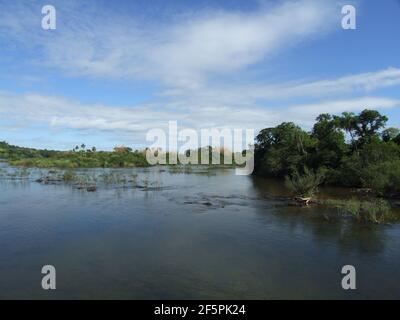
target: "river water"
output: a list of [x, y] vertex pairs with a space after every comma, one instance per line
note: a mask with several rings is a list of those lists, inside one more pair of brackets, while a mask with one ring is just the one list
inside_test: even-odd
[[[273, 197], [285, 195], [285, 188], [278, 182], [246, 176], [236, 176], [233, 170], [195, 170], [189, 173], [177, 173], [159, 167], [118, 170], [121, 172], [135, 172], [139, 178], [154, 182], [155, 187], [143, 188], [104, 186], [93, 192], [78, 190], [68, 185], [44, 185], [37, 183], [31, 178], [22, 180], [3, 178], [0, 183], [0, 298], [69, 299], [273, 299], [400, 298], [400, 225], [361, 225], [348, 219], [327, 217], [327, 209], [319, 207], [302, 208], [284, 205]], [[57, 278], [57, 290], [44, 291], [41, 287], [41, 268], [45, 265], [55, 265]], [[357, 290], [344, 291], [341, 286], [343, 265], [352, 265], [356, 268]]]

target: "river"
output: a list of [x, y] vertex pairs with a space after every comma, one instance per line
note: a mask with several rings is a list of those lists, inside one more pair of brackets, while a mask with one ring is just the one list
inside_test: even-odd
[[[89, 192], [66, 185], [44, 185], [33, 181], [34, 172], [24, 179], [1, 178], [0, 183], [0, 298], [45, 299], [264, 299], [350, 299], [357, 298], [400, 299], [400, 224], [386, 225], [360, 224], [344, 218], [326, 218], [323, 207], [296, 207], [284, 205], [273, 197], [284, 195], [286, 191], [280, 182], [245, 176], [236, 176], [232, 169], [196, 170], [187, 173], [171, 172], [168, 168], [154, 167], [115, 170], [119, 172], [134, 172], [140, 178], [152, 182], [157, 187], [139, 188], [107, 186], [99, 187], [96, 192]], [[41, 267], [48, 264], [56, 267], [57, 290], [44, 291], [41, 287]], [[357, 289], [344, 291], [341, 286], [343, 265], [352, 265], [356, 268]], [[10, 168], [2, 164], [3, 172]]]

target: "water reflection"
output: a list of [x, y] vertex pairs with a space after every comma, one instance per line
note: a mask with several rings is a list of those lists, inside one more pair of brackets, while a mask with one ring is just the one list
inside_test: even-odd
[[[235, 175], [233, 170], [213, 170], [209, 175], [202, 167], [188, 172], [170, 171], [164, 167], [138, 169], [117, 169], [122, 174], [135, 174], [139, 182], [158, 183], [155, 187], [147, 187], [100, 185], [96, 192], [75, 189], [69, 185], [43, 185], [34, 182], [34, 174], [22, 184], [3, 180], [0, 184], [0, 262], [0, 298], [153, 298], [175, 299], [184, 298], [266, 299], [271, 298], [400, 298], [400, 277], [397, 271], [400, 266], [400, 231], [398, 225], [388, 226], [362, 225], [337, 217], [332, 213], [324, 215], [326, 209], [316, 207], [306, 208], [286, 206], [273, 198], [288, 196], [280, 182]], [[355, 265], [360, 276], [360, 289], [351, 294], [340, 289], [340, 267], [349, 263]], [[39, 288], [41, 266], [50, 263], [56, 265], [59, 275], [57, 291], [50, 296]], [[104, 173], [104, 170], [83, 170], [92, 173]]]
[[[276, 208], [276, 217], [283, 219], [288, 223], [289, 229], [293, 233], [301, 228], [302, 232], [309, 233], [314, 235], [314, 240], [319, 243], [328, 243], [335, 242], [340, 249], [345, 253], [350, 252], [355, 249], [367, 253], [378, 253], [384, 250], [385, 242], [385, 231], [387, 227], [380, 225], [359, 223], [338, 214], [335, 209], [332, 209], [321, 206], [315, 207], [300, 207], [283, 205], [283, 207]], [[290, 196], [281, 181], [270, 179], [254, 178], [253, 185], [259, 197], [283, 197]], [[323, 198], [335, 196], [335, 197], [348, 196], [348, 190], [340, 188], [326, 188], [321, 190], [319, 197]]]

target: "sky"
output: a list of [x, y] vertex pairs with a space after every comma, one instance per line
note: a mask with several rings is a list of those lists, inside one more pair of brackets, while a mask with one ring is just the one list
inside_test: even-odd
[[[317, 115], [324, 112], [339, 114], [344, 111], [358, 112], [366, 108], [378, 110], [389, 117], [388, 126], [400, 127], [400, 0], [373, 1], [369, 0], [344, 1], [328, 0], [129, 0], [10, 1], [0, 0], [0, 139], [16, 145], [38, 148], [68, 150], [83, 143], [107, 151], [119, 144], [137, 148], [147, 147], [146, 134], [151, 129], [168, 127], [168, 121], [177, 121], [179, 129], [223, 128], [261, 129], [291, 120], [309, 131]], [[354, 31], [342, 29], [343, 5], [352, 5], [356, 8], [357, 27]], [[42, 29], [42, 6], [51, 4], [56, 8], [56, 30]]]

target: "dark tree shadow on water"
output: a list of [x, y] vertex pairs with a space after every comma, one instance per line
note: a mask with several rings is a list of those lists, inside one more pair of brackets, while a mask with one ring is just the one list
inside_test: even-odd
[[[350, 217], [340, 215], [335, 209], [328, 208], [324, 206], [312, 206], [308, 207], [296, 206], [285, 201], [279, 203], [269, 211], [260, 211], [260, 215], [265, 215], [271, 212], [274, 217], [274, 221], [281, 224], [294, 234], [299, 232], [305, 235], [310, 234], [317, 243], [335, 244], [343, 253], [359, 252], [365, 254], [377, 254], [385, 250], [385, 246], [387, 242], [387, 236], [386, 231], [388, 226], [384, 224], [362, 223], [355, 220]], [[254, 178], [253, 185], [256, 196], [265, 201], [273, 201], [274, 197], [287, 197], [288, 193], [281, 181], [270, 179], [266, 179]], [[266, 219], [266, 223], [271, 223], [271, 219]]]

